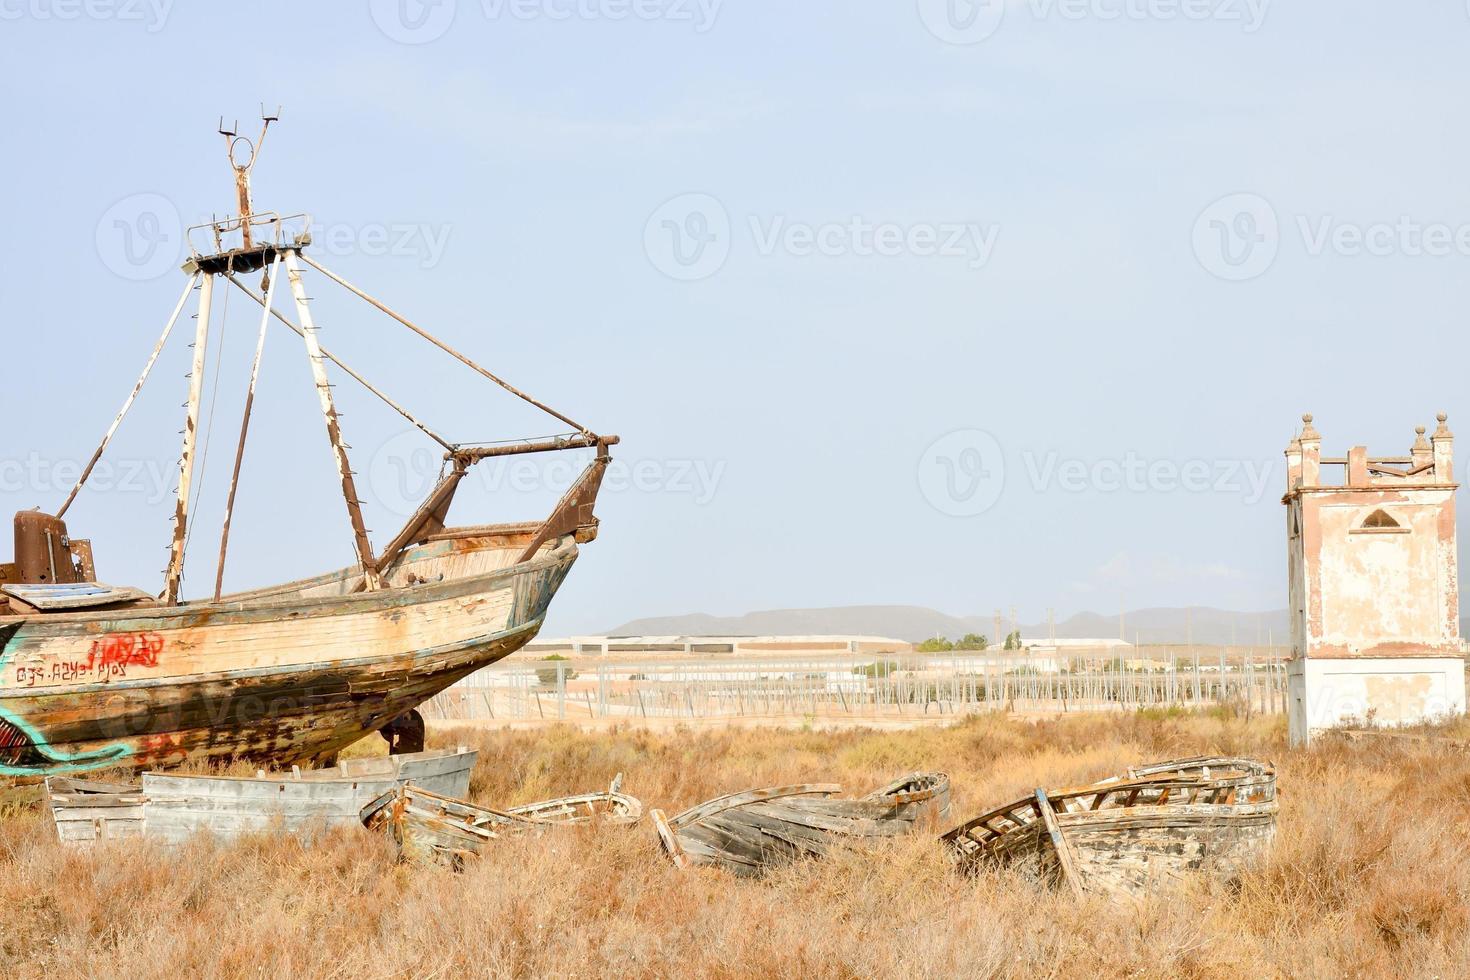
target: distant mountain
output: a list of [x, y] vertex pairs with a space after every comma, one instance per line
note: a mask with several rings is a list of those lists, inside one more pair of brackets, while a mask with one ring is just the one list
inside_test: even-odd
[[[760, 611], [729, 617], [695, 614], [634, 620], [609, 632], [614, 636], [681, 635], [799, 635], [854, 634], [884, 636], [916, 642], [939, 634], [954, 639], [971, 632], [991, 636], [995, 629], [992, 616], [955, 616], [919, 606], [856, 606], [846, 607]], [[1269, 640], [1284, 646], [1288, 634], [1287, 611], [1241, 612], [1202, 607], [1138, 609], [1124, 615], [1125, 639], [1147, 643], [1183, 643], [1190, 638], [1194, 643], [1210, 645], [1265, 645]], [[1056, 622], [1055, 636], [1068, 639], [1113, 638], [1119, 636], [1119, 616], [1086, 612]], [[1020, 624], [1024, 639], [1044, 640], [1049, 634], [1048, 623]], [[1002, 634], [1012, 629], [1008, 620], [1002, 623]]]
[[939, 633], [957, 637], [969, 632], [990, 632], [990, 627], [976, 618], [954, 617], [924, 607], [908, 606], [857, 606], [820, 609], [797, 609], [754, 612], [732, 617], [719, 617], [702, 614], [642, 619], [629, 622], [612, 631], [611, 635], [730, 635], [734, 636], [771, 635], [871, 635], [908, 640], [919, 640]]

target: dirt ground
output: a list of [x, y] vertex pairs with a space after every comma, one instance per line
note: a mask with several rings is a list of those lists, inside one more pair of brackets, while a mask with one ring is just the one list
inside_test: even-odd
[[[1073, 897], [1012, 872], [962, 878], [930, 837], [856, 849], [747, 882], [710, 870], [677, 871], [660, 853], [651, 828], [588, 827], [501, 843], [461, 873], [399, 865], [387, 841], [352, 827], [308, 845], [267, 835], [225, 846], [203, 837], [174, 853], [128, 841], [83, 851], [62, 848], [42, 814], [21, 808], [0, 816], [0, 976], [378, 977], [537, 976], [731, 977], [1338, 976], [1470, 976], [1470, 856], [1470, 756], [1451, 742], [1378, 739], [1361, 745], [1326, 739], [1306, 750], [1287, 750], [1280, 720], [1161, 711], [1028, 720], [994, 714], [905, 730], [754, 728], [582, 731], [572, 728], [435, 731], [431, 741], [479, 748], [471, 795], [481, 802], [509, 805], [603, 787], [621, 771], [625, 790], [671, 813], [728, 791], [776, 783], [836, 781], [858, 794], [911, 770], [944, 770], [954, 778], [956, 821], [1043, 786], [1077, 784], [1144, 762], [1203, 753], [1248, 754], [1277, 762], [1281, 808], [1277, 845], [1267, 860], [1235, 883], [1203, 879], [1140, 902]], [[1470, 732], [1463, 724], [1434, 734], [1464, 739]]]

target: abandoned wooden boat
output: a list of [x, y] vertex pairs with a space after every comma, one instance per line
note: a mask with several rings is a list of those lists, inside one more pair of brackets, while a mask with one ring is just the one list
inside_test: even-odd
[[463, 748], [343, 761], [329, 769], [259, 772], [253, 776], [226, 776], [144, 772], [139, 786], [60, 777], [46, 778], [53, 820], [62, 841], [108, 840], [124, 836], [141, 836], [177, 845], [201, 831], [226, 839], [257, 832], [311, 833], [321, 829], [356, 825], [364, 805], [408, 781], [449, 795], [466, 795], [478, 752]]
[[407, 784], [384, 794], [362, 809], [359, 820], [370, 830], [387, 834], [393, 841], [402, 860], [417, 863], [437, 863], [459, 869], [466, 857], [478, 855], [489, 842], [511, 835], [551, 827], [552, 823], [472, 804], [465, 801]]
[[479, 753], [461, 748], [454, 751], [435, 751], [375, 759], [351, 760], [329, 769], [258, 774], [253, 777], [225, 777], [149, 772], [142, 776], [146, 818], [146, 836], [170, 843], [182, 842], [202, 830], [226, 839], [249, 833], [278, 830], [290, 833], [312, 832], [318, 829], [356, 825], [363, 807], [386, 792], [409, 783], [450, 795], [468, 795], [470, 775]]
[[901, 777], [865, 797], [864, 802], [876, 802], [893, 809], [893, 818], [907, 821], [925, 829], [949, 819], [951, 804], [950, 778], [945, 773], [912, 773]]
[[1198, 757], [1131, 769], [1126, 774], [1081, 787], [1052, 790], [1037, 789], [1032, 795], [985, 813], [947, 832], [942, 838], [954, 851], [963, 869], [1003, 866], [1020, 867], [1042, 879], [1059, 882], [1079, 895], [1089, 892], [1139, 895], [1201, 870], [1227, 877], [1234, 876], [1270, 849], [1277, 812], [1275, 772], [1270, 764], [1248, 759]]
[[[0, 777], [25, 778], [112, 768], [166, 768], [188, 760], [245, 758], [270, 767], [327, 762], [342, 748], [409, 715], [420, 704], [472, 672], [514, 653], [538, 633], [550, 603], [585, 543], [597, 537], [596, 498], [617, 437], [598, 434], [525, 394], [308, 257], [309, 235], [287, 230], [292, 220], [250, 211], [248, 180], [258, 146], [227, 132], [239, 193], [240, 215], [189, 231], [188, 282], [140, 377], [68, 497], [54, 515], [28, 510], [15, 519], [15, 561], [0, 565]], [[303, 339], [353, 536], [356, 564], [315, 577], [233, 594], [222, 593], [230, 527], [267, 329], [274, 320]], [[91, 541], [72, 537], [63, 519], [107, 449], [196, 289], [198, 306], [171, 554], [160, 594], [98, 583]], [[321, 346], [306, 290], [305, 265], [497, 385], [572, 428], [568, 434], [496, 444], [455, 442], [440, 435]], [[246, 293], [262, 313], [210, 597], [184, 601], [182, 590], [194, 497], [201, 411], [216, 285]], [[404, 417], [443, 452], [442, 477], [406, 524], [379, 549], [370, 540], [335, 404], [328, 361]], [[544, 521], [453, 528], [447, 514], [468, 471], [487, 458], [571, 450], [591, 450], [586, 468]], [[285, 283], [294, 299], [295, 319], [275, 310], [277, 287]], [[259, 271], [265, 275], [258, 292], [243, 280]], [[234, 162], [237, 147], [250, 154], [246, 163]], [[194, 241], [201, 229], [209, 243], [201, 250]]]
[[941, 773], [915, 773], [901, 778], [858, 800], [831, 799], [842, 790], [837, 784], [810, 784], [758, 789], [717, 798], [668, 819], [659, 809], [650, 814], [665, 852], [678, 866], [705, 865], [720, 867], [742, 876], [754, 876], [793, 859], [824, 855], [834, 844], [893, 837], [932, 827], [948, 817], [950, 805], [950, 777]]
[[431, 792], [414, 783], [388, 792], [363, 808], [360, 819], [367, 828], [389, 834], [405, 860], [435, 862], [457, 867], [466, 856], [479, 854], [485, 844], [508, 834], [593, 823], [630, 827], [641, 819], [644, 807], [640, 800], [621, 792], [621, 774], [605, 792], [572, 796], [500, 810], [475, 805], [447, 794]]
[[606, 792], [583, 794], [509, 808], [506, 813], [531, 818], [545, 823], [567, 825], [601, 822], [617, 825], [630, 826], [641, 821], [644, 807], [641, 801], [620, 791], [622, 778], [620, 773]]

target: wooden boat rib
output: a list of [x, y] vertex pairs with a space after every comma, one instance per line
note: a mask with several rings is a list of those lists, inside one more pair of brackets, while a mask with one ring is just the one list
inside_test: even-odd
[[620, 792], [621, 773], [606, 792], [582, 794], [509, 808], [507, 813], [553, 824], [570, 825], [600, 822], [624, 826], [634, 825], [642, 819], [644, 807], [640, 800]]
[[439, 863], [458, 868], [466, 857], [478, 854], [487, 843], [509, 835], [545, 827], [540, 821], [470, 804], [464, 801], [428, 791], [409, 784], [386, 793], [361, 810], [360, 821], [370, 830], [387, 834], [393, 841], [402, 860], [418, 863]]
[[913, 773], [901, 777], [870, 794], [866, 800], [902, 808], [913, 808], [914, 819], [944, 820], [948, 815], [950, 808], [950, 781], [948, 775], [943, 773]]
[[329, 769], [258, 772], [254, 777], [145, 772], [140, 786], [51, 776], [46, 780], [51, 812], [60, 839], [66, 842], [90, 842], [137, 835], [175, 845], [202, 831], [226, 839], [257, 832], [311, 833], [319, 829], [356, 825], [363, 806], [395, 787], [410, 781], [446, 794], [465, 795], [479, 753], [465, 748], [345, 761]]
[[1125, 775], [1082, 786], [1051, 790], [1042, 790], [971, 819], [942, 835], [965, 869], [1004, 865], [1023, 868], [1043, 879], [1060, 881], [1079, 895], [1088, 891], [1139, 894], [1201, 868], [1228, 876], [1237, 873], [1267, 850], [1273, 838], [1277, 810], [1274, 768], [1257, 760], [1223, 757], [1198, 757], [1131, 769]]
[[617, 781], [608, 792], [574, 796], [502, 810], [484, 807], [408, 784], [387, 792], [363, 808], [359, 819], [368, 829], [389, 835], [404, 861], [431, 862], [459, 868], [467, 857], [480, 854], [486, 844], [509, 835], [596, 822], [629, 827], [642, 819], [643, 803], [619, 791]]
[[742, 876], [753, 876], [796, 858], [822, 856], [836, 843], [900, 836], [947, 818], [950, 809], [950, 780], [943, 773], [915, 773], [900, 778], [858, 800], [831, 799], [842, 790], [837, 784], [807, 784], [759, 789], [719, 797], [669, 818], [659, 809], [650, 813], [665, 852], [678, 866], [704, 865], [720, 867]]
[[[549, 604], [585, 544], [598, 534], [595, 503], [617, 436], [601, 436], [514, 387], [308, 257], [309, 236], [287, 232], [288, 219], [250, 211], [247, 174], [255, 153], [239, 167], [241, 215], [203, 227], [213, 250], [199, 251], [191, 228], [187, 285], [144, 371], [71, 493], [54, 516], [31, 510], [17, 515], [15, 562], [0, 564], [0, 777], [23, 780], [110, 768], [161, 769], [188, 761], [245, 758], [267, 766], [321, 763], [366, 734], [386, 728], [468, 674], [516, 652], [539, 632]], [[358, 556], [354, 566], [308, 579], [229, 595], [221, 590], [235, 496], [267, 327], [278, 321], [304, 340]], [[71, 537], [62, 518], [105, 452], [196, 289], [199, 303], [172, 554], [160, 596], [97, 583], [91, 541]], [[320, 346], [303, 280], [307, 265], [500, 387], [575, 429], [566, 435], [498, 444], [463, 444], [445, 439]], [[185, 601], [179, 597], [186, 555], [213, 291], [216, 283], [246, 292], [261, 308], [260, 334], [226, 511], [213, 599]], [[444, 449], [441, 480], [392, 540], [375, 550], [366, 528], [326, 365], [329, 360]], [[510, 455], [591, 449], [594, 458], [544, 521], [452, 528], [447, 516], [465, 476], [480, 461]], [[273, 308], [278, 286], [295, 300], [294, 321]], [[268, 280], [257, 294], [241, 278], [259, 271]]]

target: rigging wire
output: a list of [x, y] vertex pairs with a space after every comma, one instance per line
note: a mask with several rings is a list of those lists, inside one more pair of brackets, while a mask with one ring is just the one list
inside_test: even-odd
[[577, 430], [590, 441], [596, 441], [596, 433], [499, 377], [386, 305], [319, 264], [305, 253], [298, 253], [301, 260], [336, 283], [473, 370], [515, 396]]
[[147, 381], [187, 303], [190, 295], [195, 289], [199, 281], [199, 273], [194, 273], [189, 280], [162, 334], [159, 338], [140, 376], [101, 442], [84, 468], [76, 483], [56, 514], [57, 518], [64, 517], [93, 472]]
[[[456, 447], [376, 387], [371, 384], [324, 346], [321, 351], [323, 357], [334, 364], [360, 385], [409, 422], [448, 452], [453, 452]], [[261, 294], [254, 291], [232, 275], [226, 275], [227, 279], [259, 305], [266, 306], [265, 301]], [[272, 308], [269, 315], [287, 327], [299, 337], [303, 336], [301, 327], [289, 318]]]

